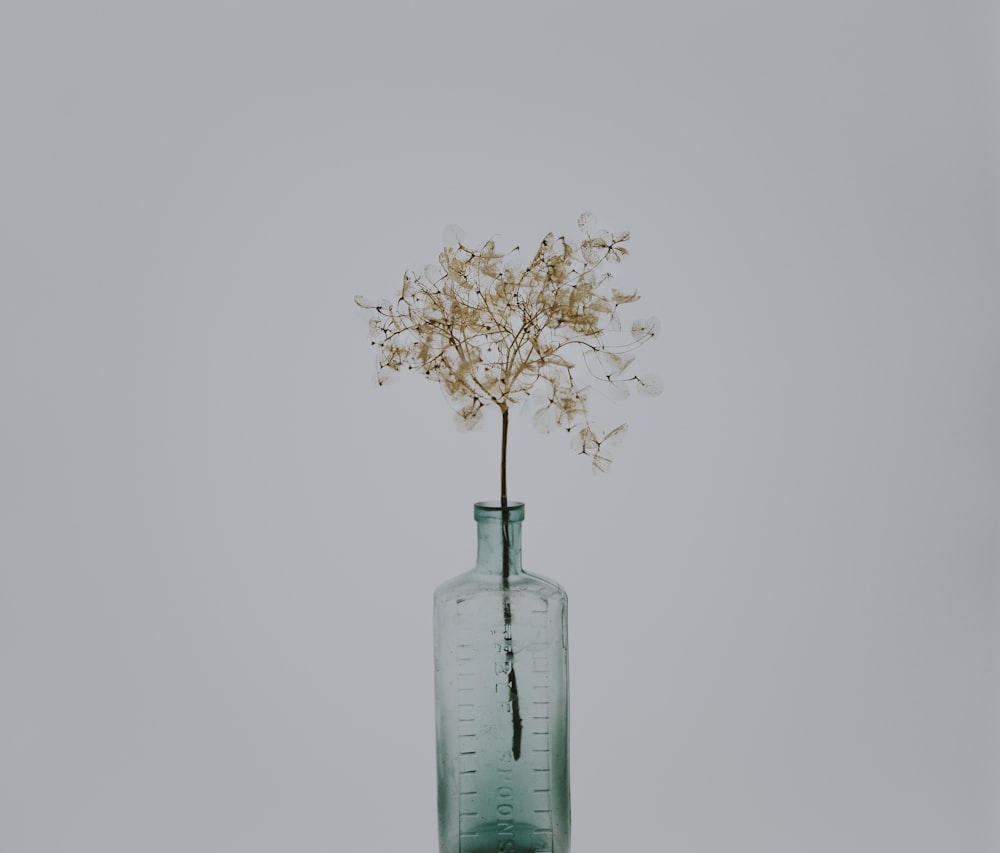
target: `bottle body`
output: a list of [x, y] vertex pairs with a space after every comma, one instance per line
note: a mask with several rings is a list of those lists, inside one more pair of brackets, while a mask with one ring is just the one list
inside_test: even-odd
[[520, 527], [524, 511], [509, 513], [507, 547], [503, 546], [504, 526], [501, 508], [477, 503], [476, 516], [479, 527], [479, 558], [476, 568], [445, 583], [435, 591], [435, 675], [440, 853], [568, 853], [570, 829], [568, 730], [568, 664], [567, 597], [560, 585], [520, 570]]

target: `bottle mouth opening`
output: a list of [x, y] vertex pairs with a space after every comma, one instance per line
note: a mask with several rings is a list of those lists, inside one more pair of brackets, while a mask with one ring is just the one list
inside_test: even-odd
[[[498, 501], [475, 502], [474, 509], [474, 517], [476, 521], [499, 521], [503, 520], [504, 509]], [[517, 522], [524, 521], [524, 502], [508, 502], [506, 509], [508, 521]]]

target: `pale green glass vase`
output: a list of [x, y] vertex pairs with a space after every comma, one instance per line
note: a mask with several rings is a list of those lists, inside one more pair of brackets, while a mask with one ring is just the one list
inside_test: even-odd
[[521, 526], [524, 516], [524, 504], [476, 503], [474, 513], [478, 529], [478, 554], [475, 568], [440, 585], [434, 595], [435, 679], [440, 853], [568, 853], [570, 837], [570, 800], [569, 791], [567, 594], [558, 584], [523, 571], [521, 564]]

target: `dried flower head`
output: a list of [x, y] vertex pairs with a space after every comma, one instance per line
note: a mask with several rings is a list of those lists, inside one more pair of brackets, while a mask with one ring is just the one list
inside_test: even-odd
[[518, 403], [534, 407], [533, 424], [545, 433], [558, 428], [570, 432], [575, 450], [591, 458], [595, 471], [606, 471], [612, 462], [607, 448], [625, 436], [626, 423], [604, 432], [592, 422], [588, 405], [589, 385], [580, 383], [578, 367], [585, 366], [589, 377], [602, 383], [613, 399], [624, 399], [631, 389], [646, 395], [659, 394], [663, 385], [657, 377], [634, 372], [632, 352], [658, 334], [658, 323], [654, 318], [634, 320], [622, 343], [614, 345], [606, 338], [621, 331], [620, 307], [637, 301], [638, 293], [619, 290], [610, 285], [611, 273], [601, 269], [608, 263], [618, 264], [627, 254], [628, 232], [592, 231], [592, 216], [583, 213], [578, 222], [583, 238], [577, 243], [550, 233], [544, 238], [527, 267], [516, 263], [517, 249], [502, 254], [491, 240], [474, 249], [459, 236], [453, 245], [445, 246], [439, 257], [439, 267], [428, 266], [422, 273], [406, 272], [397, 300], [374, 302], [356, 296], [356, 304], [374, 312], [369, 327], [377, 355], [379, 384], [397, 370], [417, 370], [441, 385], [447, 396], [456, 403], [458, 424], [468, 429], [476, 425], [486, 407], [497, 406], [503, 418], [502, 492], [505, 496], [506, 430], [509, 410]]

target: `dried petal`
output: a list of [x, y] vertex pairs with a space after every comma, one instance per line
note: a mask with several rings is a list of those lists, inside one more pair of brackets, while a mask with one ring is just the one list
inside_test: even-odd
[[631, 333], [634, 340], [638, 341], [642, 341], [655, 336], [659, 330], [659, 321], [654, 317], [644, 319], [636, 320], [631, 327]]
[[449, 246], [462, 246], [467, 245], [467, 237], [466, 233], [461, 227], [456, 224], [450, 224], [444, 228], [442, 236], [444, 245]]
[[611, 292], [612, 292], [613, 301], [618, 305], [634, 302], [640, 298], [637, 292], [634, 291], [629, 293], [612, 288]]
[[600, 353], [598, 357], [606, 373], [606, 378], [611, 379], [620, 375], [634, 360], [634, 356], [627, 354], [620, 354], [605, 350]]
[[652, 374], [647, 374], [640, 377], [636, 377], [639, 393], [648, 396], [657, 396], [663, 392], [663, 381], [658, 375]]
[[592, 458], [592, 471], [595, 473], [605, 473], [609, 471], [612, 461], [609, 457], [598, 454], [594, 454]]
[[532, 419], [535, 427], [538, 431], [544, 434], [549, 434], [556, 425], [555, 413], [551, 405], [546, 405], [535, 412]]
[[629, 396], [629, 391], [626, 382], [620, 381], [617, 382], [612, 380], [607, 382], [602, 386], [608, 398], [615, 401], [621, 401], [625, 399]]
[[602, 446], [609, 444], [613, 446], [620, 444], [628, 430], [628, 426], [627, 423], [623, 423], [614, 429], [605, 436], [602, 442]]
[[482, 406], [475, 400], [458, 410], [455, 415], [456, 423], [459, 428], [464, 431], [470, 431], [478, 426], [481, 422]]

